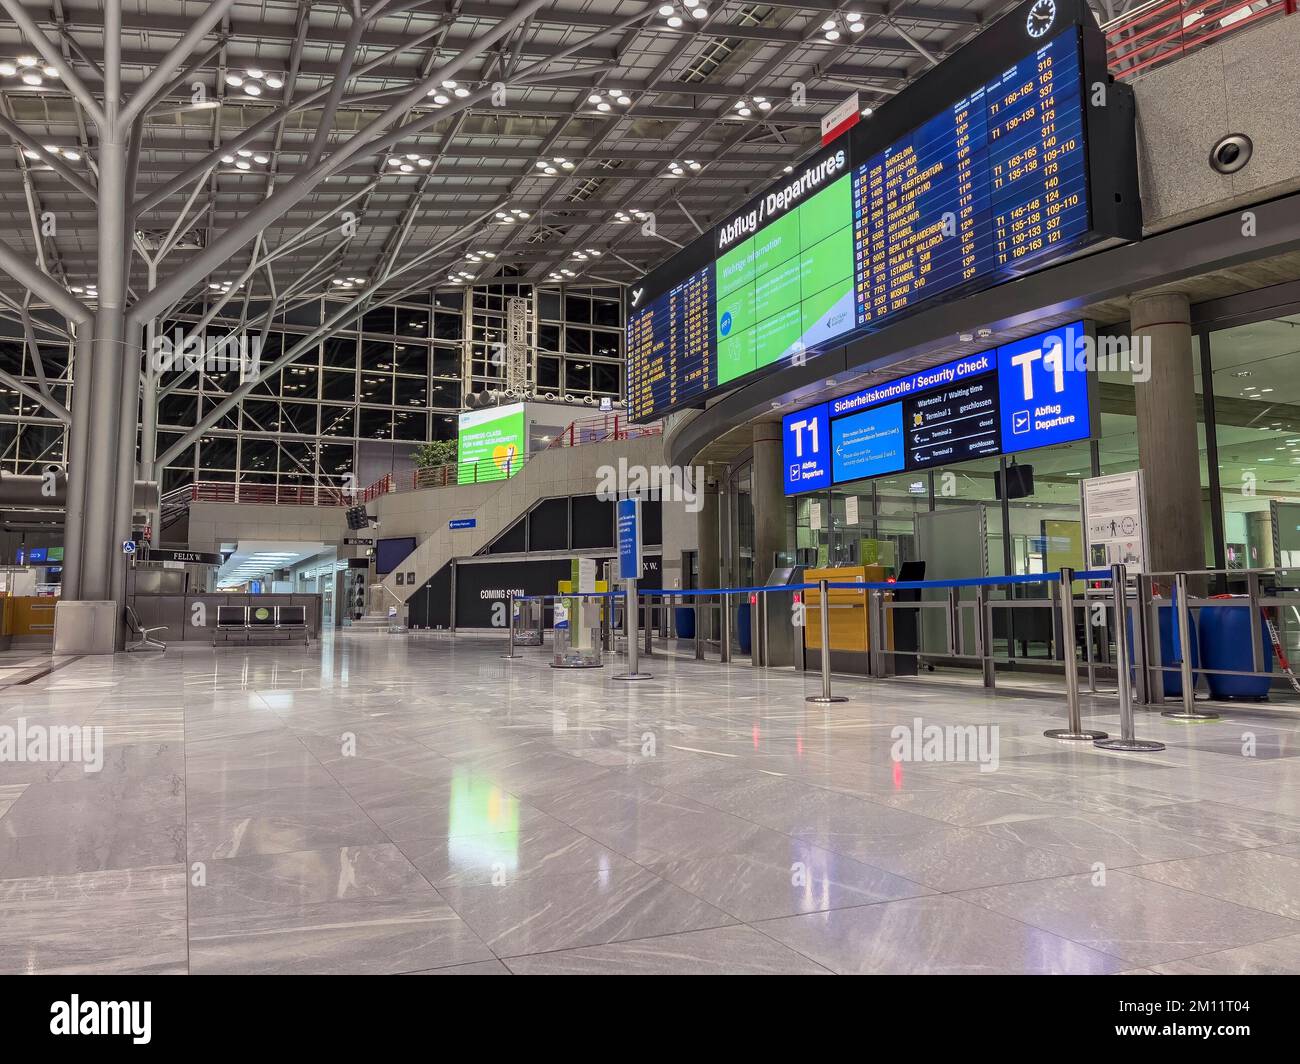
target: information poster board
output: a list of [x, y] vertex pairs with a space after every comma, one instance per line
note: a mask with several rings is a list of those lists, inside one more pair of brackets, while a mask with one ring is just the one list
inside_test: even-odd
[[1092, 569], [1103, 569], [1117, 563], [1126, 565], [1131, 572], [1144, 573], [1147, 566], [1147, 541], [1144, 486], [1141, 469], [1128, 472], [1083, 480], [1080, 485], [1084, 532], [1087, 549], [1086, 565]]

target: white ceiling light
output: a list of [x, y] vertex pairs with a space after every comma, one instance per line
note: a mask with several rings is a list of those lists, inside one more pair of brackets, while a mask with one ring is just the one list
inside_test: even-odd
[[703, 21], [708, 15], [708, 10], [703, 0], [680, 0], [679, 4], [669, 3], [662, 4], [657, 10], [659, 15], [664, 18], [667, 26], [673, 29], [680, 29], [685, 21], [684, 15], [688, 15], [696, 21]]
[[830, 42], [836, 42], [841, 36], [843, 30], [853, 34], [863, 33], [865, 27], [865, 22], [861, 13], [852, 11], [843, 14], [837, 13], [825, 20], [821, 26], [824, 39]]

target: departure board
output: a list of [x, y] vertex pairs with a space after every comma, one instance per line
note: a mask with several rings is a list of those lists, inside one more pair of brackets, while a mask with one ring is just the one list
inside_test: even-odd
[[714, 311], [713, 284], [713, 265], [698, 270], [665, 293], [655, 298], [629, 320], [627, 338], [628, 382], [628, 402], [632, 418], [645, 417], [649, 412], [674, 407], [697, 397], [716, 384], [715, 346], [711, 341]]
[[1078, 32], [1065, 32], [857, 167], [854, 176], [854, 230], [858, 327], [869, 326], [954, 287], [1002, 272], [1009, 275], [1031, 258], [1068, 243], [1089, 229], [1089, 215]]
[[[1107, 80], [1105, 41], [1085, 0], [1028, 0], [883, 106], [734, 210], [627, 292], [628, 403], [631, 420], [642, 422], [841, 347], [926, 309], [937, 298], [957, 299], [1053, 264], [1100, 239], [1140, 237], [1131, 89]], [[1107, 83], [1107, 105], [1093, 106], [1084, 86]], [[895, 426], [863, 420], [864, 433], [893, 435]]]

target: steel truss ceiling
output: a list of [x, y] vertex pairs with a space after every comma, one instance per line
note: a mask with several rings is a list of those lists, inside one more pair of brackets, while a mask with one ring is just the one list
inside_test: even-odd
[[[1010, 6], [1005, 0], [927, 3], [711, 3], [701, 20], [676, 3], [686, 25], [671, 30], [655, 2], [556, 0], [541, 5], [484, 49], [482, 39], [523, 6], [506, 0], [205, 3], [182, 0], [137, 0], [121, 7], [121, 92], [128, 101], [182, 43], [187, 55], [140, 114], [134, 165], [136, 251], [128, 278], [137, 297], [149, 288], [149, 257], [170, 276], [227, 234], [273, 193], [315, 168], [418, 84], [467, 54], [450, 87], [404, 111], [401, 121], [427, 120], [397, 144], [376, 138], [303, 196], [198, 278], [175, 307], [229, 291], [239, 307], [270, 299], [280, 306], [336, 287], [335, 278], [361, 278], [370, 304], [464, 268], [466, 251], [493, 253], [472, 271], [477, 280], [506, 272], [540, 282], [562, 269], [567, 280], [626, 282], [660, 262], [718, 216], [816, 145], [820, 115], [856, 87], [865, 104], [880, 102]], [[54, 0], [48, 7], [3, 0], [0, 16], [0, 125], [16, 165], [2, 173], [5, 244], [70, 290], [96, 285], [98, 125], [71, 84], [74, 77], [94, 97], [102, 93], [106, 20], [103, 5]], [[858, 12], [864, 29], [826, 41], [823, 22]], [[56, 71], [25, 30], [35, 26], [58, 48], [64, 68]], [[655, 213], [656, 236], [614, 218], [629, 208]], [[7, 277], [0, 290], [11, 316], [30, 296]], [[735, 104], [758, 96], [770, 105], [740, 120]], [[195, 38], [196, 24], [215, 7], [225, 11]], [[514, 223], [499, 223], [495, 211], [514, 208]], [[23, 83], [34, 70], [42, 85]]]

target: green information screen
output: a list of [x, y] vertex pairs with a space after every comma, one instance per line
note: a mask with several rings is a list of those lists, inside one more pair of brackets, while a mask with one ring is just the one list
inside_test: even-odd
[[505, 479], [516, 474], [522, 466], [525, 449], [525, 416], [523, 403], [507, 406], [461, 413], [458, 426], [457, 482], [463, 484]]
[[806, 350], [854, 327], [855, 307], [851, 176], [845, 175], [716, 260], [717, 381], [719, 385]]

